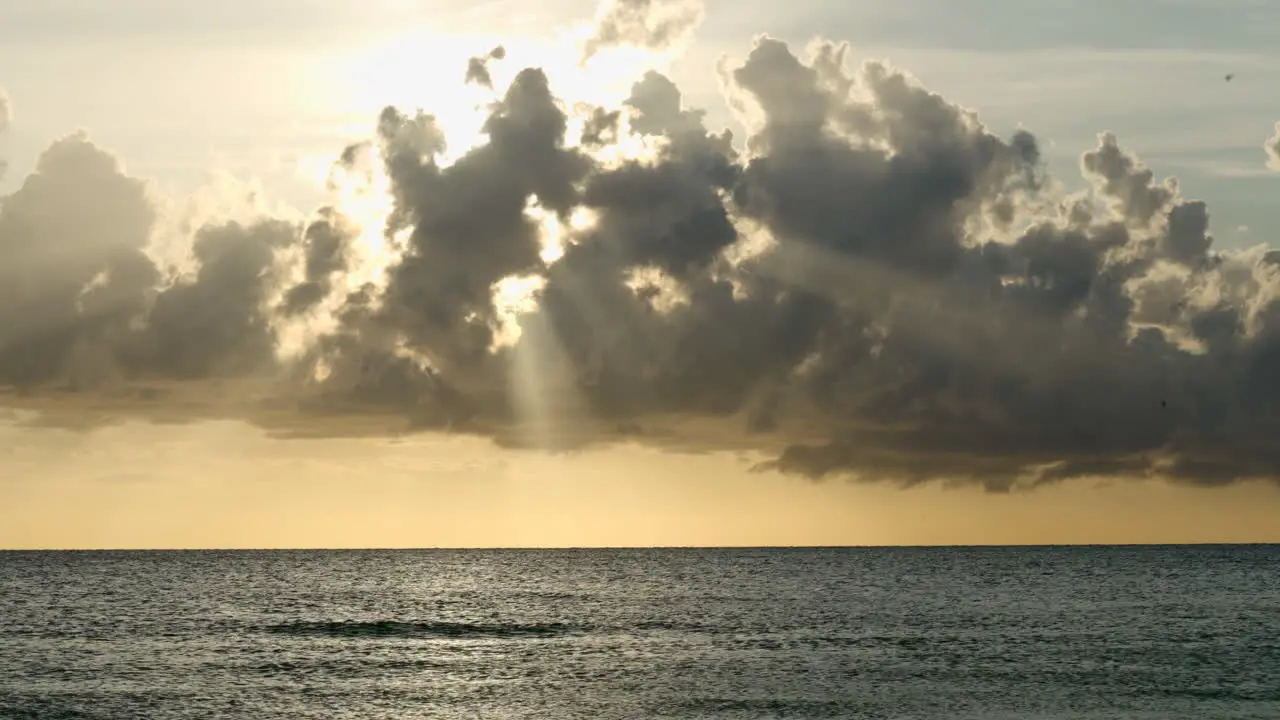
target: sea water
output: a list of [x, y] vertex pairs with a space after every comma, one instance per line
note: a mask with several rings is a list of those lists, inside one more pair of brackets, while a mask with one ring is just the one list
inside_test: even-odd
[[725, 718], [1041, 718], [1280, 719], [1280, 546], [1203, 546], [1195, 547], [402, 551], [0, 552], [0, 718], [189, 718]]

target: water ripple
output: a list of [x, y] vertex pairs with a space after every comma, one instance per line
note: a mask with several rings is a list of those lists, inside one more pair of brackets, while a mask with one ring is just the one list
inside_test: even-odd
[[372, 638], [496, 638], [502, 639], [555, 637], [572, 633], [576, 629], [561, 623], [521, 624], [508, 623], [504, 624], [378, 620], [374, 621], [342, 621], [294, 622], [271, 625], [263, 629], [267, 632], [276, 634], [309, 637]]

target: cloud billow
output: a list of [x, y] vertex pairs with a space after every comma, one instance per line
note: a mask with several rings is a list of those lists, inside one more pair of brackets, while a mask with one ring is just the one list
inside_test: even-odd
[[504, 46], [499, 45], [483, 56], [473, 57], [469, 59], [464, 79], [466, 83], [473, 83], [491, 89], [493, 88], [493, 80], [487, 65], [492, 61], [506, 58], [506, 51]]
[[[756, 116], [741, 148], [685, 105], [678, 86], [657, 72], [640, 77], [625, 104], [570, 116], [543, 70], [521, 69], [488, 112], [484, 143], [446, 164], [444, 133], [431, 115], [388, 108], [380, 118], [375, 146], [394, 206], [379, 234], [391, 258], [373, 283], [352, 281], [361, 231], [339, 206], [323, 208], [304, 224], [265, 216], [252, 222], [210, 222], [193, 233], [190, 271], [174, 274], [147, 254], [158, 219], [145, 185], [80, 134], [56, 142], [0, 211], [0, 382], [36, 395], [69, 385], [80, 394], [137, 383], [253, 379], [298, 427], [314, 422], [330, 433], [358, 432], [370, 416], [400, 418], [404, 429], [474, 432], [508, 445], [565, 449], [630, 440], [678, 450], [746, 450], [768, 458], [760, 466], [817, 478], [845, 475], [904, 483], [953, 480], [1001, 490], [1096, 476], [1159, 477], [1208, 486], [1280, 474], [1280, 264], [1266, 247], [1233, 252], [1214, 251], [1205, 203], [1187, 199], [1104, 132], [1079, 161], [1089, 192], [1066, 195], [1049, 176], [1035, 136], [1022, 130], [1005, 139], [988, 132], [975, 115], [880, 61], [850, 69], [844, 45], [818, 42], [804, 58], [780, 41], [761, 36], [743, 62], [723, 70], [730, 93]], [[282, 352], [286, 327], [325, 316], [295, 352]], [[607, 156], [625, 138], [640, 139], [653, 151], [642, 158]], [[521, 282], [529, 288], [514, 311], [499, 290]], [[243, 405], [243, 419], [264, 424], [260, 403]], [[360, 151], [353, 145], [336, 165], [351, 167]], [[493, 84], [472, 66], [466, 81]], [[546, 252], [554, 224], [558, 252]]]
[[584, 44], [583, 61], [589, 60], [602, 50], [613, 47], [632, 46], [654, 51], [665, 51], [689, 39], [703, 19], [705, 11], [702, 0], [605, 0], [601, 5], [596, 19]]

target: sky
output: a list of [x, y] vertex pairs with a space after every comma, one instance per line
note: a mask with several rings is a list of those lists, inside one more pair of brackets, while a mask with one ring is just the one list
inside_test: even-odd
[[1279, 5], [1255, 0], [1039, 3], [1006, 0], [754, 3], [684, 0], [434, 2], [306, 0], [180, 4], [157, 0], [0, 2], [0, 547], [320, 547], [987, 544], [1280, 541], [1280, 449], [1280, 254], [1268, 254], [1280, 229], [1280, 108], [1271, 91], [1280, 75]]

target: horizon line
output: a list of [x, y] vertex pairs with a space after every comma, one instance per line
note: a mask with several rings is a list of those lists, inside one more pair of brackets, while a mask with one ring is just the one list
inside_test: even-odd
[[1280, 542], [1272, 541], [1245, 542], [1223, 541], [1190, 541], [1186, 542], [1075, 543], [1037, 543], [1015, 544], [981, 543], [958, 544], [808, 545], [699, 545], [537, 546], [398, 546], [374, 547], [179, 547], [57, 548], [0, 548], [0, 554], [31, 553], [114, 553], [237, 552], [475, 552], [514, 551], [518, 552], [676, 550], [739, 550], [889, 550], [912, 549], [930, 550], [997, 549], [1115, 549], [1138, 548], [1225, 547], [1280, 547]]

